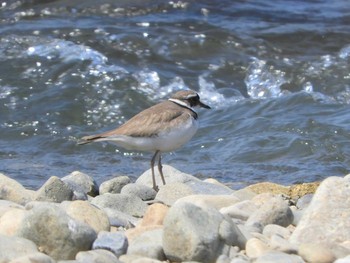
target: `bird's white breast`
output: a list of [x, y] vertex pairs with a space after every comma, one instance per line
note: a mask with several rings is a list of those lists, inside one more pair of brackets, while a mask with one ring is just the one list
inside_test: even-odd
[[129, 150], [146, 151], [154, 151], [159, 150], [163, 152], [167, 152], [172, 151], [179, 148], [184, 144], [190, 140], [196, 132], [198, 128], [198, 121], [191, 117], [185, 122], [180, 125], [169, 130], [165, 130], [157, 135], [159, 136], [149, 137], [135, 137], [125, 136], [121, 135], [114, 138], [109, 138], [109, 140], [114, 141], [118, 145], [124, 148]]

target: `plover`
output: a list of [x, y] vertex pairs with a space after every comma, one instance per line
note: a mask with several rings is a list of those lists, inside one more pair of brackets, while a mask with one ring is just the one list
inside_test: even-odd
[[165, 186], [165, 179], [162, 171], [161, 156], [161, 152], [169, 152], [179, 148], [193, 137], [198, 128], [198, 115], [192, 108], [197, 106], [209, 109], [211, 108], [200, 101], [200, 97], [195, 91], [189, 90], [183, 90], [175, 93], [169, 99], [144, 110], [136, 115], [119, 127], [113, 130], [98, 134], [83, 137], [77, 144], [84, 144], [92, 142], [106, 141], [110, 141], [115, 143], [119, 146], [128, 150], [145, 151], [154, 152], [151, 162], [151, 168], [153, 185], [153, 189], [157, 191], [158, 189], [155, 181], [154, 166], [158, 157], [158, 169], [163, 183]]

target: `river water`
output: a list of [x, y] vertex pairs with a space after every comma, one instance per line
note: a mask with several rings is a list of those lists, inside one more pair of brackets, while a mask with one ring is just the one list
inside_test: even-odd
[[99, 182], [118, 174], [125, 174], [135, 178], [148, 168], [152, 153], [129, 152], [108, 143], [98, 143], [82, 146], [75, 145], [80, 137], [115, 128], [140, 111], [164, 99], [179, 89], [192, 89], [199, 92], [203, 101], [211, 106], [212, 110], [199, 110], [200, 128], [195, 137], [179, 150], [163, 155], [163, 162], [200, 178], [213, 177], [235, 188], [262, 181], [268, 181], [286, 184], [319, 180], [333, 175], [342, 176], [350, 172], [350, 3], [346, 0], [325, 0], [303, 1], [299, 0], [215, 1], [164, 1], [130, 0], [126, 1], [60, 0], [1, 0], [0, 8], [0, 171], [30, 188], [37, 188], [53, 175], [61, 177], [75, 170], [79, 170], [92, 176]]

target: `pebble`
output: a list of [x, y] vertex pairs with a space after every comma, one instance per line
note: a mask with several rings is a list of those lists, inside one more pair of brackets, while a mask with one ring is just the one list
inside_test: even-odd
[[165, 256], [171, 261], [188, 261], [211, 262], [215, 260], [229, 246], [234, 245], [235, 238], [234, 227], [230, 228], [233, 223], [227, 220], [214, 208], [207, 206], [200, 207], [190, 203], [177, 201], [170, 209], [164, 220], [163, 245]]
[[80, 263], [121, 263], [115, 255], [109, 251], [101, 249], [97, 249], [95, 250], [87, 251], [83, 251], [79, 252], [76, 256], [76, 260]]
[[66, 201], [61, 203], [60, 207], [71, 217], [76, 220], [86, 224], [95, 230], [96, 233], [103, 231], [110, 231], [110, 226], [109, 219], [106, 212], [94, 206], [87, 201], [75, 200], [77, 201]]
[[350, 240], [350, 189], [350, 175], [343, 178], [337, 177], [329, 177], [322, 182], [318, 188], [308, 207], [305, 211], [298, 225], [292, 235], [290, 241], [296, 244], [305, 243], [322, 243], [323, 241], [327, 241], [327, 243], [335, 243], [335, 244]]
[[[0, 174], [0, 213], [0, 262], [21, 263], [102, 263], [106, 262], [145, 263], [158, 263], [163, 261], [194, 262], [239, 263], [290, 262], [345, 263], [350, 261], [349, 223], [350, 175], [343, 178], [332, 176], [321, 183], [297, 185], [288, 187], [264, 183], [254, 187], [249, 187], [235, 191], [213, 179], [202, 181], [195, 177], [181, 172], [169, 166], [165, 167], [167, 185], [159, 184], [160, 189], [158, 193], [153, 191], [150, 171], [145, 172], [142, 179], [133, 184], [127, 176], [120, 176], [102, 183], [98, 193], [96, 184], [90, 176], [79, 172], [74, 172], [63, 178], [52, 177], [36, 192], [28, 190], [12, 179]], [[293, 196], [293, 201], [283, 192], [287, 189]]]
[[257, 230], [257, 232], [261, 232], [266, 225], [271, 224], [276, 224], [281, 226], [286, 227], [293, 222], [293, 214], [286, 201], [280, 197], [276, 196], [269, 201], [264, 203], [264, 204], [249, 217], [245, 225], [248, 227], [251, 227]]
[[45, 183], [36, 193], [35, 198], [36, 201], [43, 201], [60, 203], [66, 200], [72, 200], [73, 196], [73, 192], [69, 186], [62, 181], [62, 180], [55, 176], [51, 176]]
[[123, 187], [130, 183], [131, 183], [131, 179], [127, 176], [118, 176], [114, 178], [106, 181], [105, 181], [100, 185], [99, 190], [100, 195], [106, 194], [107, 193], [116, 194], [120, 193]]
[[156, 198], [157, 193], [154, 189], [145, 185], [133, 183], [130, 183], [126, 185], [121, 189], [121, 194], [126, 194], [133, 195], [137, 196], [144, 201], [152, 200]]
[[32, 200], [33, 200], [35, 192], [30, 190], [25, 189], [21, 184], [14, 180], [1, 173], [0, 174], [0, 199], [5, 200], [12, 201], [19, 204], [24, 205], [28, 202]]
[[100, 195], [94, 198], [91, 202], [94, 206], [95, 205], [101, 209], [107, 208], [112, 209], [123, 212], [129, 215], [137, 217], [142, 217], [144, 214], [147, 208], [148, 207], [146, 203], [142, 201], [139, 197], [131, 195], [123, 194], [117, 194], [105, 193], [107, 194]]
[[128, 241], [124, 233], [122, 232], [118, 232], [110, 233], [112, 232], [101, 231], [98, 235], [98, 237], [94, 242], [92, 246], [93, 249], [104, 249], [110, 251], [116, 256], [118, 257], [126, 253], [128, 245]]
[[61, 180], [69, 186], [77, 196], [81, 195], [85, 195], [94, 196], [98, 195], [98, 188], [97, 184], [94, 179], [90, 176], [84, 173], [77, 171], [75, 171], [70, 174], [62, 178]]

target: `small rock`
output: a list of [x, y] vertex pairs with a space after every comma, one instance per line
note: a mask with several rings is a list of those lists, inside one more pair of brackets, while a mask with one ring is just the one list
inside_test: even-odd
[[252, 200], [257, 194], [250, 190], [246, 188], [242, 189], [240, 189], [233, 192], [232, 195], [233, 195], [238, 198], [242, 201], [248, 200]]
[[9, 263], [55, 263], [56, 261], [47, 255], [39, 252], [35, 253], [24, 256], [19, 257], [10, 261]]
[[157, 225], [141, 226], [137, 225], [135, 228], [131, 228], [126, 230], [125, 233], [129, 242], [130, 242], [139, 236], [146, 232], [151, 231], [158, 229], [162, 229], [162, 227], [161, 225]]
[[305, 261], [299, 256], [295, 255], [291, 255], [281, 252], [274, 251], [270, 251], [270, 252], [264, 254], [258, 257], [254, 262], [255, 263], [270, 263], [274, 262], [293, 263], [305, 263]]
[[19, 237], [11, 237], [3, 235], [0, 234], [0, 262], [8, 262], [17, 258], [38, 252], [36, 245], [31, 241], [30, 240]]
[[174, 204], [177, 200], [183, 197], [193, 194], [192, 188], [183, 183], [177, 182], [173, 183], [169, 183], [161, 187], [160, 188], [155, 198], [157, 200], [165, 204], [170, 206]]
[[118, 257], [126, 253], [128, 245], [128, 241], [124, 233], [120, 232], [112, 233], [103, 231], [98, 234], [98, 238], [94, 241], [92, 248], [95, 249], [104, 249], [110, 251], [115, 255]]
[[70, 216], [76, 220], [86, 224], [93, 228], [97, 234], [99, 231], [110, 231], [110, 226], [109, 219], [106, 213], [102, 210], [92, 205], [87, 201], [76, 200], [78, 201], [66, 201], [61, 203], [60, 207]]
[[69, 186], [68, 186], [57, 177], [53, 176], [48, 179], [48, 180], [37, 192], [35, 198], [36, 201], [42, 201], [55, 202], [59, 203], [64, 201], [67, 200], [72, 200], [73, 195], [73, 191], [71, 190]]
[[77, 252], [87, 250], [89, 249], [96, 238], [96, 233], [92, 228], [85, 224], [75, 220], [70, 217], [61, 209], [57, 205], [43, 204], [41, 205], [36, 205], [30, 210], [28, 210], [16, 234], [17, 235], [31, 240], [39, 247], [40, 251], [50, 256], [55, 259], [74, 259]]
[[133, 227], [138, 223], [140, 219], [115, 209], [108, 208], [104, 208], [103, 211], [105, 211], [109, 219], [110, 225], [116, 227], [122, 227], [126, 229], [132, 228]]
[[245, 200], [227, 207], [224, 207], [220, 209], [220, 211], [221, 213], [229, 216], [232, 218], [240, 219], [243, 220], [247, 220], [251, 214], [253, 214], [258, 208], [253, 202], [249, 200]]
[[232, 189], [224, 184], [213, 178], [208, 178], [202, 181], [204, 182], [214, 184], [227, 189], [227, 190], [231, 192], [232, 190]]
[[187, 202], [200, 206], [204, 205], [214, 207], [212, 208], [220, 209], [224, 207], [232, 206], [232, 205], [237, 203], [241, 201], [236, 197], [232, 195], [210, 195], [198, 194], [196, 195], [192, 195], [184, 197], [180, 199], [179, 198], [179, 202]]
[[162, 241], [163, 231], [162, 229], [156, 229], [149, 231], [145, 232], [140, 235], [136, 237], [130, 242], [127, 252], [127, 254], [134, 254], [143, 256], [159, 260], [165, 260], [165, 257], [162, 245]]
[[305, 195], [298, 199], [297, 203], [296, 204], [297, 208], [300, 209], [305, 209], [310, 203], [314, 195], [315, 194], [308, 194], [306, 195]]
[[26, 189], [19, 183], [16, 181], [8, 177], [1, 173], [0, 174], [0, 199], [11, 201], [23, 205], [32, 200], [34, 196], [34, 192]]
[[142, 217], [146, 211], [148, 205], [142, 201], [139, 197], [130, 195], [122, 194], [115, 194], [105, 193], [107, 194], [100, 195], [94, 198], [91, 202], [91, 204], [95, 205], [100, 208], [103, 209], [107, 208], [117, 210], [128, 214], [132, 216], [138, 217]]
[[17, 235], [16, 234], [22, 223], [23, 218], [26, 216], [27, 212], [26, 210], [20, 209], [12, 209], [5, 213], [0, 219], [0, 234], [11, 236]]
[[79, 262], [84, 263], [121, 263], [115, 255], [109, 251], [100, 249], [96, 249], [98, 250], [87, 251], [83, 251], [79, 252], [76, 256], [76, 260]]
[[126, 194], [138, 196], [140, 198], [145, 201], [154, 199], [157, 193], [154, 189], [145, 185], [133, 183], [130, 183], [126, 185], [121, 189], [121, 194]]
[[79, 197], [80, 193], [86, 194], [93, 197], [97, 195], [98, 193], [98, 187], [94, 179], [90, 176], [84, 173], [77, 171], [75, 171], [70, 174], [62, 178], [61, 180], [65, 183], [70, 186], [70, 187]]
[[292, 244], [285, 239], [280, 236], [281, 235], [275, 234], [271, 236], [269, 246], [270, 244], [271, 249], [283, 252], [290, 254], [297, 254], [298, 248], [297, 246]]
[[248, 227], [256, 228], [261, 233], [264, 227], [269, 224], [275, 224], [286, 227], [293, 222], [293, 214], [288, 205], [284, 200], [278, 197], [276, 197], [265, 203], [256, 211], [249, 217], [245, 225]]
[[143, 217], [138, 226], [146, 226], [159, 225], [163, 225], [163, 222], [166, 215], [169, 209], [170, 208], [165, 205], [161, 204], [153, 204], [148, 207]]
[[334, 256], [331, 250], [326, 246], [321, 244], [309, 243], [301, 243], [299, 247], [298, 254], [306, 261], [312, 263], [330, 263], [334, 262], [336, 258]]
[[228, 252], [230, 245], [236, 245], [237, 237], [234, 226], [231, 220], [229, 221], [214, 208], [206, 206], [200, 207], [190, 203], [177, 201], [169, 210], [164, 220], [163, 245], [164, 251], [167, 258], [172, 261], [189, 261], [212, 262], [226, 250]]
[[264, 254], [269, 251], [270, 251], [270, 249], [266, 243], [257, 238], [252, 238], [248, 240], [246, 244], [246, 253], [248, 257], [252, 258], [256, 258]]
[[321, 243], [325, 241], [329, 244], [335, 243], [335, 244], [350, 240], [350, 189], [350, 176], [346, 176], [345, 178], [335, 177], [329, 177], [322, 182], [314, 195], [311, 202], [305, 211], [300, 221], [290, 239], [291, 242], [296, 244], [305, 243]]
[[100, 195], [107, 194], [105, 193], [117, 194], [121, 192], [122, 188], [131, 182], [130, 178], [127, 176], [119, 176], [104, 182], [100, 185], [99, 190]]
[[270, 225], [266, 225], [263, 230], [263, 235], [269, 238], [270, 238], [274, 235], [278, 235], [285, 239], [287, 239], [291, 236], [291, 232], [289, 229], [282, 227], [278, 225], [272, 224], [268, 224]]

